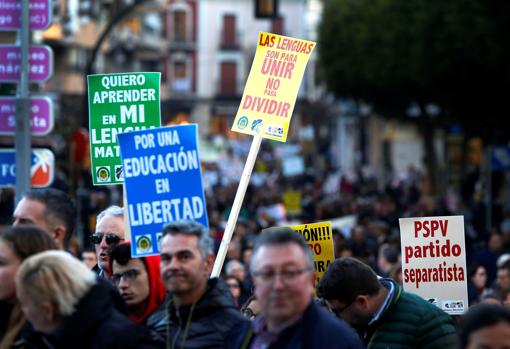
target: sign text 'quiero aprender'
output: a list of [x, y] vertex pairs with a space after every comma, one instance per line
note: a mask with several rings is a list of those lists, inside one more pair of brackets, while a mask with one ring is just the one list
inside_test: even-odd
[[294, 108], [297, 95], [308, 60], [315, 46], [314, 42], [307, 41], [269, 33], [260, 32], [258, 42], [257, 49], [236, 117], [234, 121], [233, 130], [239, 132], [255, 135], [279, 141], [285, 141], [287, 136], [290, 121]]
[[117, 135], [122, 133], [148, 129], [160, 126], [160, 73], [124, 73], [118, 74], [93, 75], [88, 76], [90, 122], [90, 137], [92, 172], [94, 184], [114, 184], [123, 182], [123, 171], [120, 158], [120, 151], [117, 141]]
[[[430, 239], [430, 242], [422, 245], [412, 246], [405, 246], [403, 251], [405, 264], [411, 263], [413, 259], [434, 258], [459, 257], [462, 253], [462, 249], [460, 245], [451, 241], [448, 237], [448, 220], [437, 220], [414, 221], [414, 239]], [[404, 282], [415, 283], [417, 289], [420, 287], [420, 283], [439, 282], [465, 281], [465, 271], [463, 267], [455, 262], [451, 264], [444, 260], [442, 262], [438, 262], [436, 266], [417, 268], [404, 268]]]

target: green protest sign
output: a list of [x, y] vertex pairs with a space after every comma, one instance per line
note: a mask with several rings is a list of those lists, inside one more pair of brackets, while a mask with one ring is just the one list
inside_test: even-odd
[[87, 76], [89, 105], [90, 145], [92, 180], [94, 185], [101, 185], [123, 183], [123, 172], [121, 163], [120, 150], [117, 140], [117, 134], [157, 127], [161, 127], [160, 106], [160, 73], [124, 73], [120, 74], [100, 74]]

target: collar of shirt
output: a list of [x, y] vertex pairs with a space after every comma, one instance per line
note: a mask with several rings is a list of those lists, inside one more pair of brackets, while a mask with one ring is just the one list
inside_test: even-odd
[[253, 321], [252, 326], [255, 339], [251, 347], [253, 349], [262, 349], [267, 348], [273, 343], [277, 341], [279, 336], [283, 331], [296, 323], [296, 319], [292, 319], [282, 324], [272, 331], [267, 330], [267, 321], [263, 316]]
[[392, 282], [386, 279], [380, 278], [379, 281], [384, 287], [388, 289], [388, 293], [382, 305], [381, 306], [374, 315], [373, 317], [368, 324], [369, 327], [371, 325], [379, 319], [383, 312], [389, 305], [393, 296], [395, 291], [395, 287]]

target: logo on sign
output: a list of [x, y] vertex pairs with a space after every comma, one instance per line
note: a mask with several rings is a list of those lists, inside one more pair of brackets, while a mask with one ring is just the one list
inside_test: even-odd
[[251, 129], [251, 130], [257, 133], [259, 133], [261, 128], [263, 124], [263, 120], [261, 119], [256, 119], [252, 122]]
[[464, 301], [462, 300], [447, 300], [442, 302], [442, 309], [450, 313], [464, 313]]
[[137, 236], [136, 245], [137, 254], [141, 254], [152, 253], [153, 251], [153, 247], [152, 240], [150, 235], [142, 235], [138, 237]]
[[105, 166], [101, 166], [96, 169], [96, 175], [97, 181], [102, 183], [107, 182], [110, 180], [110, 170]]
[[266, 134], [280, 138], [284, 137], [283, 136], [283, 128], [284, 127], [271, 125], [267, 127]]
[[238, 128], [242, 130], [242, 129], [246, 128], [249, 122], [248, 118], [245, 116], [241, 116], [243, 117], [240, 117], [237, 124], [238, 124]]
[[115, 179], [116, 181], [120, 181], [124, 180], [123, 168], [122, 165], [115, 165]]
[[53, 153], [42, 149], [35, 149], [32, 153], [32, 164], [31, 169], [32, 185], [35, 187], [44, 187], [50, 184], [53, 180], [53, 173], [52, 168], [54, 160]]

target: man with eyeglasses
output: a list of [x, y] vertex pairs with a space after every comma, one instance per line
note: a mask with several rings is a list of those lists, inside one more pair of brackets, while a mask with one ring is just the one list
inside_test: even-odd
[[326, 299], [330, 307], [336, 315], [351, 324], [364, 340], [368, 348], [456, 348], [456, 334], [454, 325], [451, 317], [439, 308], [416, 295], [403, 291], [400, 285], [391, 279], [379, 278], [369, 266], [354, 258], [340, 258], [331, 263], [317, 285], [317, 296]]
[[260, 315], [252, 324], [239, 331], [239, 335], [230, 347], [235, 348], [251, 349], [322, 348], [334, 349], [341, 348], [363, 348], [363, 344], [353, 329], [317, 304], [313, 300], [315, 272], [313, 255], [302, 236], [288, 228], [278, 227], [263, 230], [261, 236], [256, 240], [250, 267], [255, 287], [255, 294], [260, 306]]
[[109, 279], [111, 276], [111, 270], [109, 270], [109, 251], [112, 246], [124, 241], [125, 234], [124, 221], [124, 209], [118, 206], [112, 205], [97, 215], [95, 232], [92, 236], [92, 242], [94, 243], [98, 264], [93, 269], [98, 275]]
[[111, 280], [117, 288], [127, 305], [129, 317], [138, 324], [146, 327], [150, 330], [152, 337], [156, 340], [163, 342], [166, 334], [166, 329], [161, 327], [157, 328], [155, 322], [148, 322], [147, 319], [156, 312], [163, 303], [166, 295], [166, 290], [160, 278], [160, 256], [149, 256], [138, 258], [131, 258], [131, 244], [128, 242], [120, 244], [114, 246], [110, 252], [110, 259], [112, 274]]

